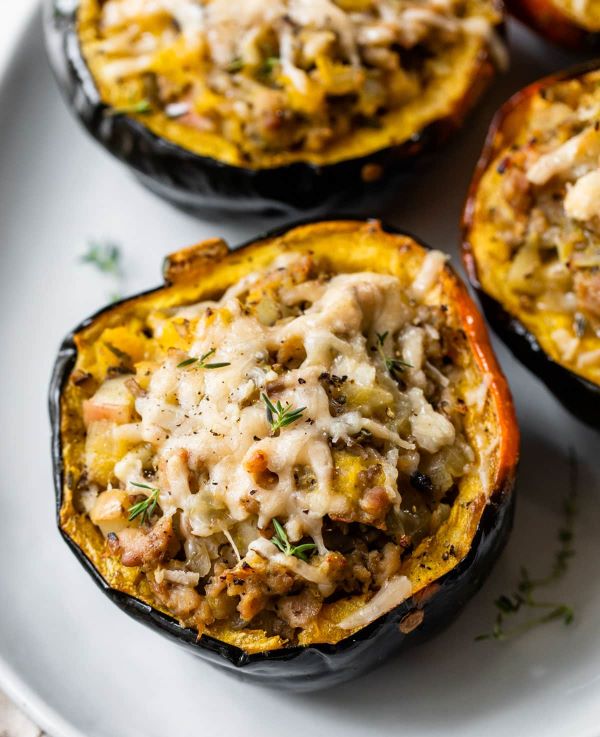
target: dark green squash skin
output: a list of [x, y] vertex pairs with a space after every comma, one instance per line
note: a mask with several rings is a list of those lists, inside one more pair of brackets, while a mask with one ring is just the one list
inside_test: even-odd
[[[234, 211], [258, 213], [275, 212], [322, 211], [329, 208], [350, 207], [358, 203], [366, 196], [382, 193], [393, 175], [407, 174], [419, 154], [437, 148], [458, 128], [487, 85], [491, 74], [480, 73], [473, 79], [465, 97], [448, 116], [435, 121], [405, 142], [362, 157], [321, 166], [299, 162], [275, 168], [252, 169], [235, 166], [195, 154], [154, 134], [140, 122], [126, 115], [106, 116], [107, 106], [102, 102], [94, 80], [82, 56], [77, 32], [76, 9], [61, 10], [59, 0], [44, 0], [44, 21], [47, 50], [53, 71], [69, 108], [92, 136], [120, 161], [126, 164], [141, 183], [160, 197], [189, 212], [200, 214], [230, 212]], [[375, 182], [365, 182], [363, 176], [364, 166], [372, 165], [381, 171], [381, 177]]]
[[479, 279], [477, 261], [470, 242], [470, 232], [474, 209], [473, 205], [481, 178], [494, 157], [494, 139], [505, 118], [522, 100], [559, 81], [577, 77], [600, 68], [600, 61], [593, 60], [544, 78], [524, 88], [511, 97], [497, 112], [492, 122], [470, 186], [462, 218], [462, 261], [470, 283], [477, 293], [487, 321], [515, 356], [520, 361], [542, 381], [567, 410], [588, 425], [600, 431], [600, 386], [578, 375], [552, 359], [543, 349], [536, 338], [515, 315], [508, 312], [502, 304], [484, 291]]
[[[446, 628], [456, 617], [482, 585], [507, 542], [512, 527], [515, 504], [514, 486], [517, 459], [503, 479], [502, 485], [495, 489], [483, 513], [468, 554], [456, 567], [429, 586], [425, 593], [417, 594], [355, 634], [334, 645], [324, 644], [285, 648], [263, 653], [248, 654], [236, 647], [207, 636], [198, 639], [196, 631], [181, 626], [175, 619], [156, 610], [133, 596], [111, 589], [85, 554], [61, 528], [60, 513], [63, 502], [64, 474], [61, 432], [61, 394], [78, 356], [73, 336], [88, 326], [104, 313], [128, 301], [124, 300], [99, 311], [81, 323], [63, 341], [54, 366], [49, 391], [49, 409], [52, 433], [52, 454], [57, 523], [61, 535], [82, 566], [107, 597], [128, 615], [211, 664], [225, 669], [241, 679], [283, 690], [306, 692], [338, 685], [369, 671], [386, 660], [414, 645], [425, 641]], [[410, 632], [400, 630], [402, 620], [417, 610], [423, 611], [423, 622]], [[266, 233], [238, 246], [237, 250], [260, 240], [280, 235], [302, 223], [296, 223]], [[387, 232], [406, 234], [386, 225]], [[151, 294], [163, 288], [159, 287], [142, 294]], [[411, 235], [422, 246], [427, 247]]]

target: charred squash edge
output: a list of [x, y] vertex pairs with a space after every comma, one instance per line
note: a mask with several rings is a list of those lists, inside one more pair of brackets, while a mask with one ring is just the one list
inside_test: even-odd
[[[253, 169], [226, 164], [216, 159], [196, 154], [153, 133], [140, 122], [128, 116], [105, 116], [107, 107], [102, 101], [95, 82], [81, 52], [77, 31], [76, 10], [60, 11], [55, 0], [45, 0], [44, 19], [47, 51], [54, 74], [68, 106], [91, 135], [119, 160], [132, 168], [139, 181], [156, 194], [183, 209], [193, 212], [229, 211], [262, 212], [271, 211], [288, 212], [316, 210], [341, 205], [343, 198], [351, 197], [357, 200], [373, 189], [380, 191], [388, 176], [404, 172], [418, 155], [441, 146], [462, 124], [497, 72], [489, 52], [482, 53], [463, 97], [449, 114], [434, 121], [402, 143], [376, 151], [363, 157], [343, 160], [325, 165], [297, 162], [273, 168]], [[500, 25], [495, 28], [502, 35], [504, 27]], [[497, 7], [502, 8], [501, 0], [495, 0]]]
[[509, 12], [533, 30], [551, 42], [572, 50], [582, 50], [586, 48], [600, 48], [600, 32], [589, 30], [580, 25], [571, 17], [560, 9], [550, 0], [506, 0], [506, 5]]
[[[112, 589], [79, 547], [62, 528], [60, 515], [63, 502], [64, 475], [61, 426], [61, 395], [78, 356], [73, 337], [107, 312], [203, 272], [207, 264], [226, 257], [231, 252], [222, 240], [213, 239], [167, 257], [164, 266], [165, 284], [104, 308], [85, 320], [66, 337], [60, 349], [50, 383], [49, 406], [52, 430], [52, 451], [57, 518], [60, 533], [85, 569], [105, 594], [121, 609], [137, 620], [184, 646], [204, 659], [278, 688], [297, 690], [307, 690], [334, 685], [370, 668], [382, 659], [412, 643], [422, 641], [446, 626], [479, 588], [503, 548], [511, 529], [514, 509], [513, 490], [519, 454], [519, 432], [509, 387], [494, 355], [484, 322], [465, 286], [451, 267], [447, 267], [453, 279], [460, 318], [474, 357], [481, 370], [495, 378], [489, 389], [494, 400], [499, 423], [500, 455], [493, 490], [482, 513], [467, 554], [450, 571], [374, 622], [335, 644], [312, 644], [249, 654], [237, 647], [207, 636], [198, 639], [196, 631], [181, 626], [173, 619], [131, 595]], [[299, 226], [330, 227], [336, 225], [364, 225], [364, 221], [345, 218], [341, 220], [303, 222], [276, 229], [251, 240], [232, 250], [237, 251], [264, 240], [281, 236]], [[381, 225], [382, 232], [407, 236], [424, 249], [428, 247], [408, 233]], [[410, 638], [414, 621], [420, 626]]]
[[516, 93], [498, 110], [493, 119], [469, 189], [462, 217], [462, 260], [470, 282], [478, 295], [487, 320], [517, 358], [543, 382], [563, 405], [572, 413], [587, 424], [600, 430], [600, 386], [578, 375], [553, 359], [543, 350], [534, 334], [526, 328], [517, 315], [510, 313], [500, 302], [484, 291], [479, 278], [479, 266], [470, 238], [475, 216], [475, 204], [482, 177], [499, 152], [506, 144], [502, 131], [505, 120], [520, 106], [524, 104], [542, 89], [563, 81], [584, 75], [600, 68], [599, 61], [592, 61], [546, 77], [527, 86]]

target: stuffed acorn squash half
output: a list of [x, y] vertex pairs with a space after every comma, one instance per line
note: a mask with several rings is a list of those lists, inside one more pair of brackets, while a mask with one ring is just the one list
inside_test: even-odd
[[237, 3], [224, 0], [83, 0], [68, 4], [46, 0], [46, 28], [51, 62], [69, 104], [92, 135], [134, 171], [144, 184], [176, 204], [189, 209], [221, 208], [246, 210], [323, 208], [350, 195], [357, 195], [397, 165], [446, 138], [460, 123], [507, 54], [497, 34], [503, 15], [494, 0], [250, 0]]
[[125, 611], [212, 661], [282, 688], [311, 689], [346, 680], [450, 622], [482, 582], [504, 544], [511, 525], [518, 436], [509, 389], [493, 355], [481, 317], [442, 253], [425, 249], [408, 236], [385, 232], [377, 222], [340, 221], [304, 225], [231, 251], [220, 239], [203, 243], [167, 258], [164, 287], [112, 306], [85, 322], [67, 338], [56, 365], [51, 398], [59, 524], [64, 537], [100, 586]]
[[587, 46], [597, 46], [600, 42], [600, 3], [596, 0], [506, 0], [507, 9], [513, 14], [533, 29], [552, 42], [572, 49], [582, 49]]
[[545, 79], [519, 92], [497, 113], [475, 175], [464, 215], [464, 262], [474, 286], [479, 290], [488, 319], [518, 357], [537, 374], [572, 412], [597, 428], [600, 424], [600, 71], [597, 63]]

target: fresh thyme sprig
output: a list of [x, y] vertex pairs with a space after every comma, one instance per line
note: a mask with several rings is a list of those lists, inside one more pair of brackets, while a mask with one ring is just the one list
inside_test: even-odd
[[91, 264], [103, 273], [119, 277], [122, 275], [121, 250], [119, 246], [112, 242], [103, 243], [93, 241], [88, 244], [88, 252], [81, 257], [82, 262]]
[[186, 359], [178, 364], [176, 368], [185, 368], [194, 365], [198, 368], [207, 369], [217, 369], [231, 365], [230, 362], [224, 362], [206, 363], [206, 360], [216, 353], [216, 349], [212, 349], [199, 358], [193, 357]]
[[294, 556], [306, 562], [308, 561], [308, 553], [314, 551], [317, 546], [313, 543], [306, 543], [296, 546], [292, 545], [289, 540], [285, 530], [278, 520], [274, 518], [272, 522], [275, 529], [275, 535], [270, 541], [282, 552], [288, 556]]
[[274, 405], [267, 395], [263, 393], [261, 397], [266, 406], [266, 411], [267, 419], [270, 425], [272, 435], [282, 428], [294, 423], [302, 417], [302, 413], [306, 410], [306, 406], [294, 410], [289, 403], [284, 407], [279, 400]]
[[[537, 579], [531, 578], [527, 568], [521, 567], [515, 591], [511, 594], [503, 594], [494, 601], [497, 611], [496, 619], [492, 631], [475, 637], [477, 641], [492, 639], [503, 640], [522, 634], [538, 626], [552, 621], [561, 620], [567, 625], [573, 621], [574, 615], [572, 607], [564, 603], [538, 600], [536, 596], [537, 590], [559, 581], [567, 572], [570, 560], [575, 554], [573, 542], [575, 523], [577, 511], [576, 502], [578, 490], [578, 467], [576, 455], [571, 450], [569, 460], [569, 487], [562, 506], [563, 520], [558, 532], [558, 547], [555, 553], [551, 571], [548, 575]], [[539, 616], [532, 616], [510, 628], [505, 627], [506, 619], [526, 610], [542, 611]]]
[[121, 115], [134, 114], [140, 114], [144, 115], [153, 112], [151, 101], [145, 98], [127, 105], [113, 107], [106, 110], [105, 115], [109, 117], [113, 117]]
[[120, 246], [112, 242], [101, 242], [93, 241], [88, 244], [88, 251], [81, 258], [82, 262], [93, 266], [102, 273], [113, 278], [115, 282], [116, 289], [110, 293], [111, 302], [117, 301], [121, 298], [120, 289], [123, 285], [124, 277], [122, 262], [122, 254]]
[[131, 485], [140, 488], [150, 491], [150, 495], [145, 499], [131, 506], [128, 511], [128, 520], [132, 521], [141, 515], [141, 519], [142, 523], [147, 522], [152, 516], [156, 508], [160, 491], [159, 489], [143, 484], [131, 482]]
[[384, 347], [385, 341], [389, 334], [389, 330], [382, 333], [376, 333], [377, 341], [377, 349], [385, 365], [387, 370], [392, 376], [398, 372], [403, 372], [405, 368], [413, 368], [412, 365], [399, 359], [392, 357], [388, 357], [385, 352]]

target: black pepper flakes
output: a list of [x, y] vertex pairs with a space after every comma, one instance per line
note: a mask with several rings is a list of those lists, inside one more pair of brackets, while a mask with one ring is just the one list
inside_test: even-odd
[[508, 156], [504, 156], [498, 164], [496, 168], [497, 173], [501, 175], [505, 173], [505, 172], [509, 166], [510, 162], [510, 158]]
[[433, 487], [433, 483], [431, 479], [428, 475], [423, 473], [419, 471], [415, 471], [410, 477], [410, 482], [413, 487], [418, 491], [423, 493], [432, 494], [434, 490]]

